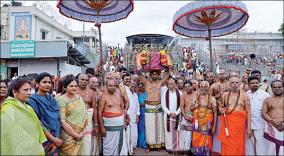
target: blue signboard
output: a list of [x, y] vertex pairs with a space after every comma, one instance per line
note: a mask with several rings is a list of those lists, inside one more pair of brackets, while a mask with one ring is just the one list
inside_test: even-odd
[[21, 40], [15, 41], [15, 40], [10, 42], [10, 57], [13, 58], [23, 58], [34, 57], [35, 55], [35, 41], [33, 40]]

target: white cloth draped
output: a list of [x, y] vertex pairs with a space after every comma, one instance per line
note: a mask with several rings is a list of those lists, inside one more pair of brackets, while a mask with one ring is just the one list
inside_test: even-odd
[[[127, 155], [128, 151], [127, 150], [127, 145], [125, 129], [122, 129], [123, 132], [122, 137], [122, 145], [120, 153], [119, 150], [120, 132], [121, 133], [119, 130], [115, 131], [108, 131], [107, 129], [106, 135], [107, 136], [102, 138], [103, 142], [103, 154], [106, 155]], [[110, 118], [103, 117], [104, 125], [106, 127], [124, 126], [124, 117], [122, 114], [122, 116]]]
[[93, 108], [90, 108], [87, 110], [88, 124], [84, 131], [84, 135], [81, 153], [83, 155], [99, 155], [99, 148], [97, 146], [97, 141], [96, 136], [93, 136], [93, 119], [92, 121], [93, 115]]
[[[179, 143], [180, 147], [180, 151], [190, 151], [191, 147], [192, 133], [192, 131], [188, 131], [184, 129], [181, 128], [180, 133], [180, 140], [179, 138], [180, 142]], [[181, 126], [190, 126], [189, 121], [185, 120], [182, 116]]]
[[147, 109], [153, 110], [157, 110], [161, 109], [161, 105], [160, 104], [156, 105], [151, 105], [145, 104], [145, 110], [146, 108], [145, 115], [145, 127], [146, 141], [150, 148], [161, 148], [161, 147], [164, 142], [164, 130], [163, 119], [162, 117], [163, 113], [162, 112], [154, 113], [147, 113]]
[[137, 145], [138, 137], [138, 132], [137, 123], [133, 122], [130, 122], [130, 123], [127, 127], [126, 133], [127, 137], [128, 152], [132, 155], [133, 153], [133, 147], [134, 149]]
[[[275, 143], [269, 140], [267, 141], [269, 142], [267, 148], [266, 146], [267, 151], [267, 155], [276, 155], [276, 147]], [[284, 137], [284, 131], [281, 132], [277, 130], [273, 125], [272, 127], [275, 135], [274, 136], [275, 140], [276, 139], [283, 142], [284, 140], [283, 135]], [[284, 153], [284, 146], [280, 146], [279, 153], [279, 155], [283, 155]], [[267, 124], [266, 125], [267, 127]]]

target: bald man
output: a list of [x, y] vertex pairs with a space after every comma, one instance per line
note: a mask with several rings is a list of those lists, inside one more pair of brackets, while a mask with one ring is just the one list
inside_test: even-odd
[[[89, 81], [89, 76], [85, 74], [80, 74], [78, 78], [79, 80], [79, 84], [78, 93], [82, 98], [85, 104], [87, 109], [88, 121], [88, 125], [86, 128], [83, 141], [84, 151], [85, 149], [84, 154], [89, 155], [91, 155], [94, 151], [93, 152], [93, 147], [92, 140], [94, 139], [94, 135], [98, 135], [99, 130], [98, 127], [97, 108], [95, 93], [88, 85]], [[93, 132], [94, 130], [95, 134], [93, 135], [92, 131]]]
[[[103, 92], [100, 91], [99, 87], [99, 83], [100, 83], [98, 78], [94, 76], [89, 79], [89, 86], [94, 92], [94, 96], [96, 103], [96, 107], [98, 110], [98, 104], [100, 99], [101, 99]], [[101, 151], [101, 136], [100, 134], [98, 135], [94, 135], [92, 139], [93, 145], [93, 150], [91, 154], [92, 155], [99, 155]]]
[[234, 72], [230, 72], [229, 76], [230, 78], [235, 77], [239, 77], [239, 74], [238, 73], [233, 71]]
[[95, 95], [96, 104], [98, 105], [98, 102], [100, 98], [103, 93], [99, 88], [99, 79], [96, 77], [94, 76], [90, 78], [89, 81], [89, 87], [94, 91]]
[[106, 90], [104, 94], [103, 93], [102, 98], [99, 102], [98, 115], [99, 119], [103, 145], [103, 155], [126, 155], [128, 154], [125, 128], [126, 127], [125, 122], [125, 115], [121, 97], [116, 91], [117, 88], [114, 80], [110, 80], [106, 81]]
[[248, 81], [248, 76], [250, 76], [246, 73], [245, 72], [242, 76], [242, 82], [240, 87], [242, 91], [243, 90], [245, 92], [247, 92], [249, 90]]
[[[105, 78], [105, 82], [113, 79], [114, 76], [115, 78], [115, 74], [112, 72], [108, 72], [107, 74], [106, 72]], [[106, 92], [106, 86], [107, 85], [103, 84], [100, 89], [101, 92]]]
[[162, 108], [164, 112], [163, 119], [164, 117], [165, 137], [165, 143], [167, 151], [180, 151], [179, 147], [179, 132], [178, 127], [180, 119], [180, 114], [181, 112], [180, 107], [180, 103], [181, 99], [180, 98], [183, 93], [179, 90], [177, 88], [175, 80], [171, 78], [171, 79], [168, 80], [167, 85], [168, 89], [166, 91], [162, 96], [161, 103]]
[[219, 106], [219, 110], [222, 112], [221, 118], [220, 133], [218, 137], [222, 144], [222, 148], [221, 153], [223, 155], [245, 155], [245, 132], [247, 132], [247, 136], [250, 138], [252, 137], [250, 108], [249, 99], [245, 92], [240, 89], [240, 79], [237, 77], [232, 77], [229, 81], [230, 87], [230, 91], [224, 94], [222, 98], [222, 105]]
[[94, 91], [98, 91], [99, 83], [99, 79], [96, 77], [94, 76], [90, 78], [89, 81], [89, 87]]
[[[229, 82], [227, 82], [226, 77], [226, 71], [224, 68], [220, 68], [218, 76], [218, 81], [212, 84], [210, 88], [210, 95], [214, 96], [216, 100], [217, 106], [221, 105], [222, 101], [222, 97], [224, 93], [229, 91], [230, 85], [229, 87]], [[220, 126], [220, 115], [221, 115], [220, 111], [218, 111], [217, 124], [217, 131], [213, 138], [213, 148], [212, 150], [214, 155], [219, 155], [221, 152], [221, 143], [217, 138], [219, 134]]]

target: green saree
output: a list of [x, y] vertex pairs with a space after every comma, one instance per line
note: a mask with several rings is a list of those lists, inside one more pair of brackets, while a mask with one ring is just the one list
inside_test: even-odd
[[[61, 121], [63, 120], [72, 127], [75, 132], [80, 133], [84, 130], [87, 125], [87, 114], [85, 105], [82, 98], [79, 96], [75, 96], [77, 97], [71, 100], [70, 100], [65, 96], [67, 95], [62, 95], [64, 96], [60, 96], [57, 100], [60, 108], [60, 117]], [[61, 134], [61, 138], [63, 141], [63, 143], [60, 148], [63, 155], [80, 155], [81, 150], [82, 146], [82, 140], [78, 141], [72, 136], [67, 133], [64, 129], [62, 129]]]
[[42, 145], [43, 142], [47, 141], [44, 133], [36, 114], [30, 105], [24, 104], [12, 97], [8, 97], [4, 102], [1, 111], [1, 151], [0, 155], [44, 155], [44, 149]]

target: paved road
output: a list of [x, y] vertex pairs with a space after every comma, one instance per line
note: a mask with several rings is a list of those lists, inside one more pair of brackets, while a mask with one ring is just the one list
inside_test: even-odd
[[168, 152], [164, 150], [156, 151], [151, 151], [147, 153], [145, 153], [145, 149], [140, 148], [136, 148], [134, 151], [134, 155], [158, 155], [169, 156], [173, 154], [168, 154]]
[[145, 153], [145, 149], [140, 148], [136, 148], [134, 151], [134, 155], [157, 155], [170, 156], [179, 155], [177, 156], [182, 156], [185, 154], [175, 154], [173, 153], [169, 154], [166, 150], [152, 151], [151, 151], [147, 153]]

